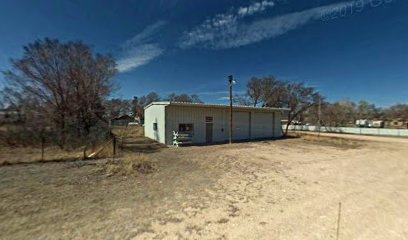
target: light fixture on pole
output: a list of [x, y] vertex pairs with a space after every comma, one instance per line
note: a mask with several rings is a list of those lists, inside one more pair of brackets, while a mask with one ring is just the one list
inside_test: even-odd
[[230, 111], [229, 128], [229, 143], [232, 144], [232, 139], [233, 133], [232, 135], [233, 129], [233, 122], [232, 117], [233, 119], [232, 108], [232, 85], [236, 83], [236, 82], [233, 77], [233, 75], [229, 75], [228, 77], [229, 85], [229, 89], [230, 107]]

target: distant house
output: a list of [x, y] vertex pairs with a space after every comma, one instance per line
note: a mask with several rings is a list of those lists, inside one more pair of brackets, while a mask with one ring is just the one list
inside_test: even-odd
[[[230, 111], [229, 106], [223, 105], [173, 102], [154, 102], [145, 107], [145, 123], [144, 121], [145, 136], [167, 145], [176, 144], [178, 136], [187, 137], [192, 144], [227, 142], [229, 138], [229, 131]], [[281, 118], [288, 109], [276, 108], [263, 108], [243, 106], [233, 106], [233, 124], [232, 139], [235, 141], [243, 140], [264, 139], [279, 138], [282, 134]]]
[[128, 122], [134, 122], [135, 120], [135, 118], [129, 115], [126, 114], [112, 119], [111, 120], [111, 125], [114, 126], [126, 126], [130, 123]]
[[387, 128], [391, 128], [404, 129], [408, 128], [408, 122], [403, 120], [404, 119], [394, 119], [390, 121], [386, 121], [385, 123], [385, 127]]
[[21, 112], [4, 109], [0, 109], [0, 123], [14, 123], [22, 120], [23, 119], [23, 115]]

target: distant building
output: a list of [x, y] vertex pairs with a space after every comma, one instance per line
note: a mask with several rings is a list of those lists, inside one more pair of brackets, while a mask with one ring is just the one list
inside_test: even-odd
[[404, 129], [408, 128], [408, 122], [403, 120], [404, 119], [396, 119], [389, 121], [385, 121], [385, 127], [388, 128]]
[[372, 120], [362, 119], [358, 119], [355, 124], [357, 127], [368, 128], [384, 128], [384, 121], [380, 120]]
[[135, 118], [126, 114], [112, 119], [111, 120], [111, 125], [114, 126], [126, 126], [130, 123], [128, 122], [134, 122], [135, 120]]
[[[171, 146], [174, 142], [175, 135], [182, 136], [191, 138], [191, 143], [196, 144], [223, 142], [227, 142], [229, 138], [229, 120], [230, 113], [229, 106], [224, 105], [170, 102], [154, 102], [145, 107], [145, 120], [144, 124], [145, 132], [145, 136]], [[278, 138], [282, 136], [282, 130], [281, 119], [284, 113], [288, 109], [276, 108], [262, 108], [242, 106], [233, 106], [233, 127], [232, 136], [234, 141], [244, 140]]]
[[22, 120], [24, 114], [18, 111], [12, 111], [5, 109], [1, 109], [0, 112], [0, 124], [9, 123], [14, 123]]

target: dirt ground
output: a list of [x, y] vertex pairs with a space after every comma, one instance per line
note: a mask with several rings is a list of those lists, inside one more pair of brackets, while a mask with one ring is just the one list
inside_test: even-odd
[[[302, 139], [292, 139], [196, 147], [154, 149], [145, 154], [156, 161], [159, 170], [151, 174], [117, 175], [109, 177], [100, 173], [97, 168], [104, 160], [9, 165], [0, 167], [0, 239], [335, 239], [339, 225], [339, 239], [408, 239], [408, 140], [400, 139], [393, 141], [386, 138], [361, 138], [345, 141], [334, 141]], [[338, 206], [341, 201], [340, 219]]]

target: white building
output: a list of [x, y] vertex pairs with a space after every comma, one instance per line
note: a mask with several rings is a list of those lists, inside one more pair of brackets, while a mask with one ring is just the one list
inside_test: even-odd
[[[173, 144], [173, 131], [183, 133], [189, 133], [192, 138], [192, 144], [227, 142], [229, 138], [229, 119], [230, 113], [229, 106], [221, 105], [169, 102], [154, 102], [145, 107], [145, 126], [145, 136], [165, 144], [169, 145]], [[274, 108], [262, 108], [242, 106], [233, 106], [233, 140], [246, 140], [276, 138], [281, 137], [282, 134], [281, 121], [282, 116], [288, 109]]]

